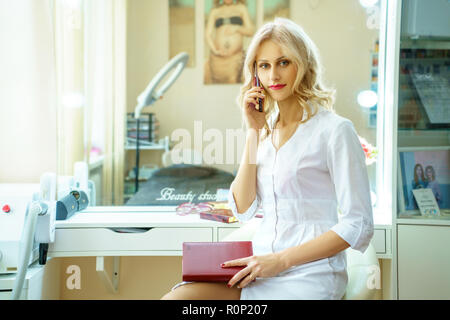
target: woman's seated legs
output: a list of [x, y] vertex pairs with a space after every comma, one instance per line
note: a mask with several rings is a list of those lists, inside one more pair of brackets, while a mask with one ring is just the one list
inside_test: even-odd
[[196, 282], [194, 283], [190, 283], [180, 286], [166, 294], [160, 300], [240, 300], [241, 289], [235, 288], [237, 287], [228, 288], [226, 283], [200, 282]]

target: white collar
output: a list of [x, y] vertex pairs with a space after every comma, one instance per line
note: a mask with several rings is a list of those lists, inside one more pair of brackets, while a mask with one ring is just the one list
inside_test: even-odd
[[[279, 115], [279, 109], [277, 103], [271, 116], [270, 120], [271, 130], [274, 130], [275, 125]], [[310, 102], [308, 100], [308, 105], [310, 106], [314, 114], [314, 109], [317, 108], [318, 108], [317, 114], [325, 110], [325, 108], [320, 105], [316, 104], [314, 105]], [[304, 108], [303, 112], [303, 116], [302, 119], [305, 119], [308, 115], [307, 111]]]

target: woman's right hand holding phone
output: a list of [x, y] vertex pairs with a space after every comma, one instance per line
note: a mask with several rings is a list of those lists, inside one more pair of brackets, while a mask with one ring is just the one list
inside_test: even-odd
[[264, 89], [260, 87], [254, 86], [247, 91], [244, 96], [244, 108], [247, 128], [259, 130], [263, 128], [266, 122], [265, 112], [259, 112], [259, 100], [257, 99], [262, 99], [264, 103], [265, 94], [264, 93]]

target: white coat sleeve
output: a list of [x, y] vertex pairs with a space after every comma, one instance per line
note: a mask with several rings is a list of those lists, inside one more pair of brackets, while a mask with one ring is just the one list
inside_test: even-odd
[[244, 222], [249, 220], [253, 218], [259, 207], [261, 203], [259, 198], [257, 194], [256, 196], [250, 207], [243, 213], [238, 213], [236, 204], [230, 185], [230, 189], [228, 195], [228, 203], [231, 209], [233, 214], [239, 221]]
[[330, 137], [327, 149], [327, 165], [335, 188], [338, 205], [341, 211], [341, 215], [338, 223], [330, 229], [342, 238], [354, 249], [364, 253], [369, 245], [373, 235], [373, 216], [368, 175], [365, 160], [365, 155], [353, 125], [349, 120], [345, 120], [336, 127]]

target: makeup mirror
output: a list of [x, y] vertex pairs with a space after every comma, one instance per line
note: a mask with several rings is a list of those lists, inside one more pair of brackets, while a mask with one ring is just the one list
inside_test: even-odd
[[[276, 16], [284, 16], [301, 25], [319, 48], [324, 66], [326, 83], [337, 90], [336, 112], [354, 123], [357, 132], [369, 145], [377, 146], [377, 115], [379, 59], [384, 17], [382, 1], [341, 0], [337, 1], [288, 1], [284, 0], [260, 1], [165, 0], [161, 1], [132, 0], [103, 4], [80, 0], [76, 9], [83, 18], [78, 29], [66, 29], [67, 34], [72, 35], [74, 50], [79, 57], [75, 62], [73, 77], [84, 80], [80, 90], [86, 101], [83, 107], [76, 110], [85, 119], [70, 128], [83, 143], [76, 145], [79, 152], [59, 158], [61, 168], [69, 168], [68, 162], [84, 160], [89, 162], [89, 176], [96, 186], [96, 207], [122, 206], [123, 210], [151, 210], [156, 207], [171, 206], [190, 201], [195, 193], [194, 201], [214, 201], [216, 193], [228, 188], [236, 173], [242, 156], [244, 127], [239, 108], [236, 102], [241, 83], [205, 83], [205, 73], [212, 54], [209, 36], [223, 49], [223, 57], [213, 62], [231, 68], [234, 64], [225, 59], [234, 59], [235, 55], [225, 53], [226, 46], [233, 46], [244, 52], [251, 38], [248, 32], [257, 30], [262, 24]], [[142, 110], [142, 138], [152, 142], [140, 153], [139, 194], [135, 193], [134, 180], [135, 150], [126, 147], [126, 137], [134, 132], [135, 125], [129, 115], [136, 105], [136, 98], [162, 66], [181, 51], [189, 53], [190, 61], [186, 68], [164, 97], [152, 106]], [[367, 167], [374, 197], [376, 192], [376, 161]], [[212, 35], [208, 34], [208, 23], [214, 23]], [[68, 121], [68, 117], [58, 119], [63, 127]], [[111, 6], [112, 10], [100, 10], [102, 5]]]

